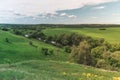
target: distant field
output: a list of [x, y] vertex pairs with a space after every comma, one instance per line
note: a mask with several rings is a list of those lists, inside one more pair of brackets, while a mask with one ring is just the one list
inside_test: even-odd
[[47, 29], [43, 31], [46, 35], [58, 35], [64, 33], [70, 33], [75, 32], [81, 34], [90, 36], [96, 38], [103, 38], [108, 41], [112, 43], [120, 43], [120, 28], [106, 28], [106, 30], [99, 30], [99, 28], [56, 28], [52, 29]]
[[91, 67], [86, 66], [72, 63], [67, 62], [53, 61], [49, 61], [35, 60], [31, 60], [29, 61], [25, 61], [13, 64], [12, 67], [10, 67], [6, 64], [1, 64], [0, 67], [0, 80], [120, 80], [116, 78], [120, 78], [120, 73], [118, 72], [112, 72], [104, 70], [98, 69]]

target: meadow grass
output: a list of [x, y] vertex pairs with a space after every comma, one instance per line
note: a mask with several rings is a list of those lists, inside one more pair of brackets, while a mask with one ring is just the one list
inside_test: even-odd
[[111, 43], [120, 43], [120, 34], [119, 36], [120, 32], [120, 28], [106, 28], [106, 30], [101, 30], [98, 28], [56, 28], [52, 29], [47, 29], [43, 31], [45, 34], [49, 36], [54, 35], [59, 35], [63, 33], [67, 33], [67, 34], [75, 32], [73, 33], [77, 33], [89, 36], [96, 38], [103, 38], [107, 41]]
[[[40, 59], [38, 60], [43, 59], [50, 59], [57, 60], [56, 53], [56, 49], [57, 49], [56, 47], [49, 44], [47, 44], [43, 42], [37, 40], [31, 39], [32, 40], [22, 37], [23, 36], [18, 36], [11, 33], [10, 32], [0, 31], [0, 63], [6, 63], [7, 60], [11, 61], [9, 62], [14, 62], [26, 60], [37, 59], [37, 60]], [[47, 57], [41, 53], [41, 48], [43, 48], [44, 47], [50, 49], [48, 50], [52, 50], [54, 51], [54, 55], [51, 56], [47, 56]], [[60, 53], [59, 51], [60, 55], [59, 56], [61, 57], [60, 60], [66, 60], [66, 55], [67, 55], [63, 50], [63, 49], [58, 48], [60, 49]], [[32, 41], [34, 45], [38, 46], [37, 48], [30, 45], [29, 42], [30, 41]], [[4, 40], [7, 38], [8, 38], [9, 42], [9, 43]]]
[[113, 79], [120, 76], [120, 73], [118, 72], [105, 71], [95, 68], [83, 65], [79, 65], [74, 63], [64, 62], [59, 61], [43, 60], [45, 61], [41, 60], [32, 60], [28, 61], [25, 61], [16, 63], [11, 66], [13, 67], [9, 67], [9, 65], [0, 65], [0, 79], [3, 80], [115, 80]]
[[[43, 55], [40, 50], [41, 50], [42, 47], [45, 47], [51, 50], [52, 48], [54, 51], [55, 52], [57, 48], [56, 47], [37, 40], [31, 39], [31, 40], [21, 36], [15, 35], [9, 32], [3, 31], [0, 30], [0, 80], [119, 80], [120, 76], [120, 72], [115, 72], [104, 70], [99, 69], [83, 65], [67, 62], [68, 54], [63, 51], [63, 49], [59, 48], [60, 50], [59, 60], [58, 57], [56, 55], [48, 56]], [[49, 35], [53, 35], [56, 34], [56, 35], [64, 33], [69, 33], [67, 34], [74, 32], [80, 32], [81, 28], [80, 30], [76, 29], [64, 29], [64, 31], [62, 27], [62, 29], [57, 28], [57, 32], [56, 29], [49, 29], [44, 30], [45, 33]], [[29, 45], [29, 41], [32, 41], [34, 45], [38, 46], [38, 48], [32, 47], [34, 46]], [[4, 40], [8, 37], [9, 43]], [[84, 33], [84, 28], [83, 31]], [[52, 32], [50, 31], [52, 30]]]

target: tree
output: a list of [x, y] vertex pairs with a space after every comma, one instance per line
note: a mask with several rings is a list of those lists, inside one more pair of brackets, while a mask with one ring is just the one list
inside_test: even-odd
[[78, 60], [78, 48], [74, 45], [73, 44], [71, 52], [69, 56], [69, 60], [75, 62], [79, 61]]
[[83, 43], [82, 41], [78, 47], [79, 49], [79, 53], [78, 53], [80, 57], [80, 58], [79, 62], [85, 65], [89, 64], [90, 59], [89, 61], [90, 57], [90, 55], [89, 44], [86, 42], [88, 41], [83, 41]]
[[89, 45], [87, 41], [84, 41], [80, 43], [78, 47], [74, 46], [72, 48], [71, 55], [70, 53], [70, 58], [71, 58], [78, 63], [86, 65], [89, 65], [91, 63], [91, 59], [90, 52]]

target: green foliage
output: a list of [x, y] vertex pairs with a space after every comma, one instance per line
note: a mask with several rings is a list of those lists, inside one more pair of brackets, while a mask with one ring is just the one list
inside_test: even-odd
[[13, 29], [13, 33], [17, 35], [23, 35], [22, 31], [21, 31], [17, 29]]
[[66, 46], [64, 47], [65, 51], [65, 52], [70, 53], [71, 53], [71, 47], [70, 46]]
[[83, 41], [83, 43], [82, 41], [78, 47], [75, 47], [75, 45], [72, 49], [70, 56], [70, 58], [73, 58], [75, 62], [76, 61], [78, 63], [86, 65], [89, 65], [91, 61], [90, 51], [89, 47], [89, 43], [88, 45], [87, 41]]
[[41, 53], [47, 56], [48, 54], [49, 56], [48, 49], [49, 48], [42, 48], [41, 51]]
[[114, 67], [118, 67], [119, 69], [120, 65], [120, 51], [115, 51], [117, 52], [111, 53], [110, 58], [110, 64]]
[[99, 59], [96, 64], [96, 67], [99, 68], [105, 68], [107, 64], [106, 63], [104, 59]]
[[43, 40], [47, 37], [41, 32], [35, 31], [37, 32], [32, 32], [29, 37], [30, 38], [36, 38], [34, 39], [41, 38]]
[[7, 38], [5, 38], [5, 42], [10, 43], [9, 39]]
[[102, 56], [105, 51], [106, 51], [105, 46], [99, 46], [97, 47], [92, 49], [91, 52], [92, 57], [96, 58], [101, 59], [104, 57]]
[[54, 54], [54, 51], [52, 50], [47, 49], [49, 48], [42, 48], [41, 51], [41, 53], [45, 55], [46, 56], [50, 55], [50, 56]]
[[5, 31], [9, 31], [9, 28], [4, 28], [6, 27], [2, 28], [1, 30]]

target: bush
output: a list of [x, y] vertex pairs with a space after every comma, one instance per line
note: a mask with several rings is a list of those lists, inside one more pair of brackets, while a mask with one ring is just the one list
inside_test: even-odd
[[101, 59], [97, 61], [96, 67], [99, 68], [105, 68], [106, 67], [106, 63], [104, 59]]
[[68, 46], [67, 46], [63, 49], [65, 49], [65, 52], [70, 53], [71, 53], [71, 48]]
[[109, 60], [111, 61], [109, 61], [112, 66], [115, 67], [120, 67], [120, 51], [115, 51], [117, 52], [111, 53], [110, 58]]
[[46, 56], [55, 54], [54, 53], [54, 51], [52, 50], [47, 49], [49, 48], [42, 48], [41, 51], [41, 53], [45, 55]]
[[5, 38], [5, 42], [10, 43], [8, 38]]
[[47, 55], [45, 56], [49, 55], [48, 50], [47, 48], [42, 48], [41, 50], [42, 54]]

